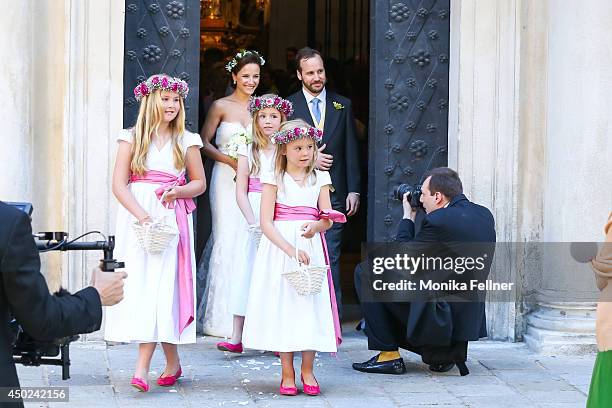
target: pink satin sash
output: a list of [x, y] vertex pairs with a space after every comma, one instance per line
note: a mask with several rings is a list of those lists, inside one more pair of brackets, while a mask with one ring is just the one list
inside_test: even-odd
[[[283, 221], [301, 220], [310, 221], [316, 221], [322, 219], [328, 219], [334, 222], [346, 223], [346, 216], [342, 213], [335, 210], [320, 210], [314, 207], [302, 206], [296, 206], [294, 207], [276, 203], [275, 207], [274, 220]], [[331, 272], [327, 246], [324, 232], [320, 232], [320, 234], [325, 260], [328, 266], [327, 273], [327, 277], [331, 303], [332, 314], [337, 345], [341, 344], [342, 340], [341, 329], [338, 313], [337, 304], [332, 276]]]
[[261, 193], [263, 190], [263, 186], [260, 180], [260, 178], [250, 177], [249, 176], [248, 190], [246, 191], [251, 192], [256, 192]]
[[[179, 240], [177, 249], [178, 263], [179, 305], [179, 333], [181, 334], [186, 327], [194, 321], [194, 308], [193, 283], [191, 257], [191, 247], [189, 233], [189, 225], [187, 215], [193, 212], [196, 207], [192, 198], [178, 198], [172, 203], [164, 204], [164, 207], [175, 210], [177, 224], [179, 231]], [[145, 172], [142, 176], [132, 174], [130, 178], [130, 183], [141, 182], [161, 185], [155, 191], [157, 197], [159, 200], [165, 191], [175, 186], [180, 186], [186, 184], [185, 172], [182, 172], [178, 177], [168, 173], [153, 170]]]

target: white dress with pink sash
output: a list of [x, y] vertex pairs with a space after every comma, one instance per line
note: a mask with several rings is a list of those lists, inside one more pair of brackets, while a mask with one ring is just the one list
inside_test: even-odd
[[[195, 321], [190, 324], [180, 333], [178, 314], [179, 307], [178, 294], [179, 293], [177, 271], [178, 258], [177, 253], [178, 237], [173, 240], [163, 253], [150, 255], [140, 248], [131, 226], [136, 219], [120, 204], [118, 204], [115, 233], [116, 241], [114, 256], [117, 260], [125, 262], [125, 270], [128, 276], [125, 280], [123, 301], [114, 306], [105, 308], [105, 321], [104, 336], [105, 340], [119, 342], [164, 342], [176, 344], [196, 343], [196, 326]], [[176, 223], [176, 214], [174, 209], [167, 209], [160, 203], [155, 192], [159, 185], [150, 183], [140, 182], [129, 184], [129, 189], [143, 209], [154, 218], [165, 217], [167, 223]], [[178, 177], [184, 170], [175, 169], [171, 141], [160, 149], [151, 144], [146, 160], [147, 169], [167, 173]], [[203, 146], [199, 134], [186, 131], [179, 140], [183, 153], [191, 146]], [[188, 215], [193, 288], [193, 295], [195, 299], [195, 260], [192, 216]], [[122, 130], [117, 139], [132, 143], [132, 130]], [[195, 301], [193, 313], [195, 317]]]
[[[282, 274], [296, 264], [264, 235], [261, 239], [253, 268], [247, 305], [243, 335], [243, 343], [246, 348], [284, 352], [311, 350], [323, 352], [337, 352], [337, 347], [329, 288], [324, 281], [320, 294], [300, 296]], [[293, 207], [298, 206], [317, 207], [321, 186], [331, 185], [331, 179], [328, 172], [316, 171], [316, 181], [303, 187], [297, 184], [289, 175], [285, 174], [282, 187], [277, 190], [277, 203]], [[274, 225], [288, 242], [295, 244], [296, 231], [307, 221], [301, 220], [289, 220], [285, 221], [274, 221]], [[309, 254], [312, 264], [325, 266], [325, 258], [320, 235], [316, 233], [311, 240], [313, 249]], [[272, 173], [266, 173], [261, 176], [262, 183], [276, 184]]]

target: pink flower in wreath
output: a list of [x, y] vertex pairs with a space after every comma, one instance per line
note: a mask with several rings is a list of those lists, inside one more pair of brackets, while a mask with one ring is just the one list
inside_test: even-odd
[[140, 91], [143, 96], [148, 95], [149, 91], [149, 90], [145, 83], [142, 83], [140, 89]]
[[152, 83], [156, 85], [157, 84], [159, 83], [159, 78], [156, 76], [152, 78]]
[[274, 105], [276, 105], [280, 102], [280, 98], [278, 97], [277, 96], [274, 100]]
[[173, 90], [171, 91], [177, 92], [178, 90], [178, 85], [175, 81], [175, 83], [173, 83], [171, 89]]
[[300, 128], [295, 128], [294, 130], [294, 134], [295, 136], [299, 136], [300, 134]]
[[261, 106], [261, 102], [260, 99], [256, 99], [255, 101], [255, 105], [256, 107], [260, 107]]
[[271, 105], [273, 104], [273, 100], [271, 99], [267, 99], [266, 102], [266, 104]]
[[161, 81], [162, 88], [163, 87], [165, 88], [168, 87], [168, 79], [167, 77], [163, 77]]

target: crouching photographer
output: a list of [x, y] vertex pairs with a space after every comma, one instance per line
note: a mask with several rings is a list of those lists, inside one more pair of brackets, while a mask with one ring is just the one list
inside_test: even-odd
[[98, 268], [94, 269], [91, 285], [72, 295], [55, 296], [50, 294], [45, 280], [40, 271], [41, 266], [38, 249], [32, 235], [32, 230], [29, 216], [25, 213], [0, 201], [0, 320], [0, 387], [13, 388], [20, 387], [13, 358], [12, 341], [13, 334], [10, 325], [11, 315], [33, 339], [44, 341], [52, 341], [58, 338], [93, 332], [100, 328], [102, 317], [102, 307], [117, 304], [123, 297], [123, 280], [128, 275], [124, 272], [106, 273]]
[[[470, 372], [466, 365], [468, 342], [487, 336], [486, 326], [485, 305], [482, 297], [474, 297], [470, 291], [466, 291], [468, 296], [462, 301], [447, 301], [442, 298], [389, 301], [369, 301], [367, 287], [371, 275], [367, 264], [361, 263], [355, 271], [355, 284], [361, 303], [369, 349], [380, 353], [365, 362], [352, 364], [354, 369], [362, 372], [388, 374], [403, 374], [407, 370], [398, 348], [403, 348], [420, 355], [424, 363], [434, 372], [446, 372], [457, 366], [462, 377]], [[493, 215], [488, 209], [470, 201], [464, 195], [461, 181], [457, 173], [448, 167], [434, 168], [426, 174], [422, 186], [400, 185], [395, 192], [395, 196], [402, 199], [404, 215], [398, 227], [396, 242], [409, 244], [423, 252], [433, 259], [463, 259], [466, 254], [473, 258], [482, 252], [486, 259], [478, 275], [480, 281], [488, 275], [495, 248], [496, 235]], [[458, 280], [470, 279], [471, 274], [455, 271], [451, 264], [450, 271], [441, 266], [425, 273], [445, 278], [450, 275]], [[418, 208], [424, 209], [421, 222], [415, 222]], [[447, 294], [456, 295], [456, 290], [449, 290]]]

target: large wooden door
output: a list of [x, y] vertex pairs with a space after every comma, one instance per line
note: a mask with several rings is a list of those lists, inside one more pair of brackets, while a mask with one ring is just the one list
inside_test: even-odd
[[447, 165], [448, 125], [450, 0], [372, 0], [371, 4], [370, 87], [369, 159], [368, 164], [368, 241], [386, 241], [391, 239], [402, 216], [401, 202], [393, 198], [393, 190], [400, 183], [418, 183], [428, 169]]
[[181, 78], [189, 84], [190, 91], [186, 101], [186, 125], [189, 130], [197, 132], [198, 118], [199, 59], [200, 7], [200, 0], [126, 0], [125, 5], [124, 106], [124, 127], [132, 126], [135, 122], [139, 106], [134, 98], [133, 89], [138, 83], [155, 73], [164, 73]]

